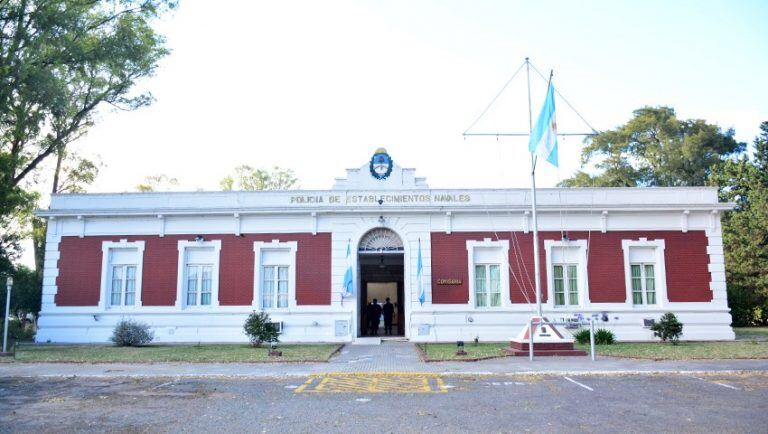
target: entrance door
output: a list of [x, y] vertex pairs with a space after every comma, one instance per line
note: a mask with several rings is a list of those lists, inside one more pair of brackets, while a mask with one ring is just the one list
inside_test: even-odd
[[[392, 336], [404, 336], [405, 328], [404, 261], [404, 250], [402, 240], [392, 231], [385, 228], [376, 228], [365, 234], [361, 240], [358, 251], [358, 257], [360, 284], [360, 296], [358, 300], [358, 336], [370, 336], [371, 332], [370, 328], [371, 318], [369, 318], [367, 306], [375, 299], [378, 304], [383, 307], [388, 297], [394, 306], [394, 311], [392, 329]], [[383, 317], [372, 319], [379, 323], [378, 336], [385, 336], [385, 326]]]
[[[367, 306], [375, 300], [379, 305], [383, 307], [388, 297], [394, 306], [394, 311], [392, 329], [392, 336], [404, 336], [403, 255], [363, 255], [359, 256], [360, 263], [361, 289], [360, 293], [359, 320], [359, 336], [370, 336], [368, 310]], [[384, 321], [382, 317], [373, 320], [379, 321], [378, 336], [385, 336], [385, 326]]]

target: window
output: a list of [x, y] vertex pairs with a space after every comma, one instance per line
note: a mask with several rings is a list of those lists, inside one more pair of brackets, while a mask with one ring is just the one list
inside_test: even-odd
[[254, 293], [253, 306], [263, 309], [289, 309], [296, 306], [295, 286], [296, 282], [296, 263], [297, 241], [282, 242], [275, 240], [271, 242], [254, 242], [255, 260]]
[[136, 265], [113, 265], [112, 269], [110, 306], [133, 306], [135, 303], [136, 277]]
[[648, 240], [642, 237], [638, 240], [622, 240], [622, 246], [624, 250], [625, 274], [625, 279], [627, 290], [627, 298], [626, 303], [631, 306], [640, 307], [648, 305], [655, 306], [663, 305], [666, 301], [666, 288], [664, 254], [665, 240]]
[[265, 308], [288, 308], [288, 266], [283, 266], [269, 265], [263, 267], [262, 300], [262, 306]]
[[134, 241], [120, 240], [119, 242], [107, 241], [102, 242], [102, 271], [101, 294], [99, 306], [104, 309], [118, 309], [133, 308], [141, 306], [141, 280], [144, 246], [144, 241]]
[[511, 302], [509, 294], [509, 279], [510, 275], [508, 267], [509, 249], [509, 240], [493, 240], [489, 237], [482, 240], [466, 240], [468, 262], [467, 275], [469, 295], [467, 303], [468, 307], [476, 309], [492, 309], [509, 306]]
[[565, 240], [545, 240], [548, 297], [547, 304], [554, 308], [565, 308], [582, 307], [588, 303], [587, 258], [587, 240]]
[[557, 264], [553, 266], [553, 281], [555, 300], [555, 306], [579, 306], [578, 277], [577, 265], [573, 264]]
[[186, 304], [189, 306], [202, 305], [211, 305], [212, 273], [212, 265], [187, 265], [186, 296]]
[[633, 303], [635, 305], [640, 305], [645, 304], [652, 305], [656, 305], [656, 291], [654, 265], [652, 264], [631, 264]]
[[179, 272], [177, 302], [177, 308], [203, 308], [213, 306], [218, 306], [219, 268], [219, 260], [221, 245], [221, 240], [203, 241], [183, 241], [179, 242]]
[[475, 267], [475, 307], [501, 307], [501, 287], [500, 264], [477, 264]]

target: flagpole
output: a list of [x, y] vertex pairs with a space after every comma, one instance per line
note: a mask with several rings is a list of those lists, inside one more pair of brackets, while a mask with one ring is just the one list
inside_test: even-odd
[[[541, 286], [540, 267], [539, 248], [537, 211], [536, 207], [537, 199], [536, 192], [535, 171], [537, 159], [535, 154], [531, 152], [531, 180], [532, 202], [533, 236], [534, 273], [535, 291], [537, 310], [537, 315], [542, 318], [542, 305]], [[529, 135], [532, 134], [532, 118], [531, 99], [530, 76], [530, 67], [529, 58], [526, 57], [526, 69], [528, 96], [529, 126]]]

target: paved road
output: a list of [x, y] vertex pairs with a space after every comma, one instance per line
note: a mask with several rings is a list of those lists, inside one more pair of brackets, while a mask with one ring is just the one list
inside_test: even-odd
[[[313, 386], [302, 388], [305, 383], [318, 384], [325, 376], [273, 379], [204, 379], [120, 378], [100, 379], [0, 378], [0, 431], [9, 432], [308, 432], [522, 432], [765, 432], [768, 425], [768, 376], [762, 373], [698, 376], [669, 375], [619, 376], [448, 376], [425, 374], [441, 381], [428, 388], [382, 392], [374, 388], [352, 391], [312, 391]], [[357, 374], [360, 381], [375, 381], [376, 374]], [[406, 386], [411, 379], [400, 377]]]

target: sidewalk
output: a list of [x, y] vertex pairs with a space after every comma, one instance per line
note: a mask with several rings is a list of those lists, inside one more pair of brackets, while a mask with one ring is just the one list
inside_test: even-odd
[[511, 357], [470, 362], [438, 362], [426, 363], [419, 360], [414, 344], [406, 342], [386, 342], [378, 346], [346, 345], [339, 354], [326, 363], [255, 363], [251, 364], [235, 363], [165, 363], [143, 364], [114, 363], [102, 364], [52, 363], [0, 363], [0, 377], [180, 377], [229, 377], [240, 378], [305, 377], [311, 375], [338, 372], [383, 373], [390, 372], [427, 372], [445, 375], [512, 375], [516, 374], [559, 375], [611, 375], [628, 374], [693, 373], [749, 371], [768, 371], [768, 360], [709, 360], [687, 361], [658, 361], [610, 358], [599, 358], [593, 362], [587, 357], [540, 357], [531, 362], [527, 358]]

